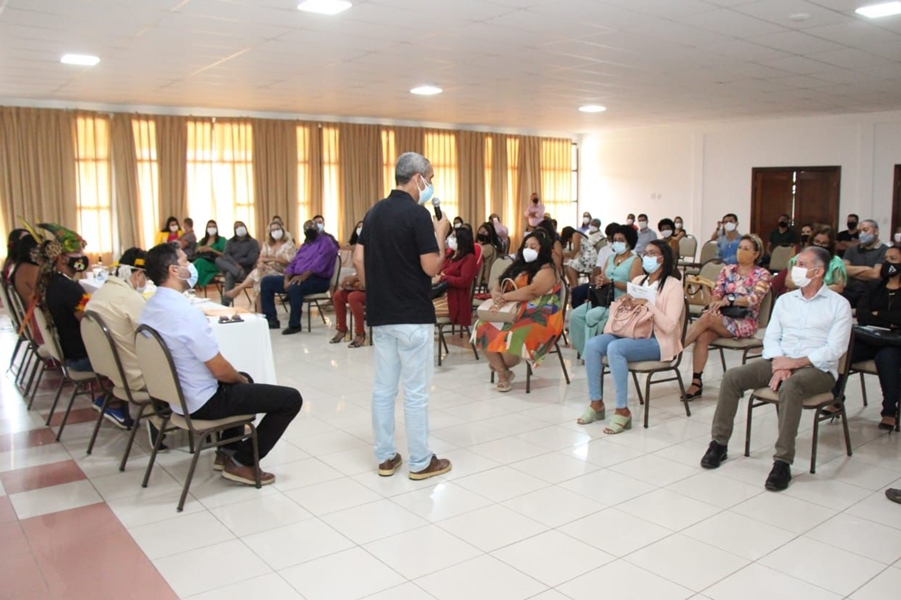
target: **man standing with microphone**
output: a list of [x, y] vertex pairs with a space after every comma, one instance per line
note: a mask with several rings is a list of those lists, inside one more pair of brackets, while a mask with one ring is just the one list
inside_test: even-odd
[[428, 395], [433, 373], [435, 312], [431, 299], [431, 278], [439, 273], [443, 266], [449, 222], [434, 202], [436, 221], [423, 206], [433, 201], [433, 170], [429, 161], [420, 154], [408, 152], [398, 158], [395, 168], [396, 187], [389, 196], [375, 204], [365, 216], [362, 232], [355, 247], [353, 261], [357, 274], [367, 290], [367, 320], [372, 327], [375, 352], [375, 377], [372, 399], [372, 421], [379, 476], [392, 476], [403, 461], [394, 444], [395, 417], [394, 410], [400, 380], [404, 387], [404, 416], [409, 455], [409, 479], [420, 480], [444, 474], [451, 470], [450, 460], [438, 458], [429, 448]]

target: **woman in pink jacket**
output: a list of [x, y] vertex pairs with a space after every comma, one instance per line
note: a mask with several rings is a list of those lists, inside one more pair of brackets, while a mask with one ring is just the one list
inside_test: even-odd
[[[649, 243], [643, 257], [643, 270], [647, 274], [634, 279], [633, 283], [656, 291], [656, 302], [647, 305], [654, 320], [652, 336], [647, 339], [621, 338], [611, 334], [605, 334], [592, 338], [586, 343], [584, 356], [588, 381], [590, 406], [577, 422], [584, 424], [605, 419], [605, 406], [603, 398], [603, 369], [602, 358], [606, 355], [614, 381], [616, 396], [616, 406], [615, 413], [604, 433], [617, 434], [631, 427], [632, 416], [628, 406], [628, 363], [639, 361], [670, 361], [682, 351], [681, 335], [684, 304], [683, 290], [676, 268], [673, 251], [664, 240], [656, 240]], [[620, 299], [626, 306], [646, 303], [646, 300], [637, 300], [627, 294]]]

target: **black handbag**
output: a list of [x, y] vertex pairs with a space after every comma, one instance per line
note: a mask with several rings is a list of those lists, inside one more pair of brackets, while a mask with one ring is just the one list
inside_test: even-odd
[[859, 342], [868, 345], [878, 347], [886, 347], [888, 346], [897, 347], [901, 346], [901, 335], [897, 332], [884, 328], [872, 326], [862, 326], [858, 325], [853, 327], [855, 342]]
[[447, 281], [442, 281], [432, 286], [431, 291], [431, 300], [444, 296], [447, 292], [449, 286]]
[[592, 308], [603, 307], [609, 307], [613, 301], [615, 288], [613, 283], [608, 283], [598, 287], [591, 283], [588, 289], [588, 300]]
[[722, 307], [720, 310], [720, 314], [723, 316], [735, 319], [742, 319], [747, 318], [750, 314], [750, 309], [746, 307], [734, 306], [730, 306], [726, 307]]

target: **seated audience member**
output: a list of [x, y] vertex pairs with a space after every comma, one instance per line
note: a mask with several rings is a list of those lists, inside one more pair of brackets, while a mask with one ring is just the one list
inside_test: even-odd
[[735, 416], [740, 398], [745, 392], [767, 386], [778, 392], [778, 436], [775, 447], [774, 464], [765, 484], [766, 490], [779, 491], [787, 488], [791, 479], [790, 467], [795, 457], [795, 443], [803, 407], [803, 400], [818, 394], [830, 393], [835, 385], [840, 357], [847, 351], [852, 325], [851, 309], [847, 301], [824, 285], [824, 276], [831, 258], [826, 250], [810, 246], [799, 255], [796, 266], [792, 270], [792, 277], [798, 289], [777, 299], [764, 339], [763, 360], [752, 360], [745, 365], [729, 369], [723, 378], [712, 426], [712, 439], [700, 465], [708, 469], [716, 469], [727, 456], [727, 446], [732, 434]]
[[537, 230], [541, 229], [552, 244], [552, 255], [555, 267], [559, 276], [562, 277], [564, 272], [563, 267], [563, 247], [555, 225], [553, 221], [546, 219], [540, 222], [535, 228]]
[[[146, 263], [147, 275], [159, 288], [141, 313], [139, 324], [151, 327], [161, 336], [171, 355], [191, 418], [202, 420], [216, 420], [239, 415], [264, 413], [264, 417], [257, 426], [259, 460], [267, 456], [301, 408], [303, 399], [297, 389], [281, 386], [249, 383], [247, 376], [238, 372], [220, 353], [216, 338], [206, 317], [182, 293], [193, 287], [196, 270], [181, 250], [169, 245], [158, 245], [147, 252]], [[255, 486], [254, 452], [251, 438], [218, 448], [214, 466], [227, 480]], [[225, 438], [242, 435], [245, 429], [243, 425], [222, 433]], [[260, 481], [265, 485], [275, 482], [275, 475], [263, 472]], [[181, 405], [169, 405], [174, 413], [181, 414]]]
[[[829, 226], [819, 226], [810, 238], [810, 243], [804, 247], [816, 246], [824, 249], [829, 252], [831, 259], [824, 278], [825, 284], [833, 291], [840, 294], [844, 291], [847, 280], [846, 268], [843, 260], [835, 254], [836, 244], [835, 230]], [[785, 286], [789, 290], [797, 289], [791, 278], [786, 278]], [[797, 256], [790, 258], [787, 268], [789, 272], [796, 264]]]
[[448, 286], [446, 295], [448, 316], [452, 324], [468, 327], [472, 324], [472, 286], [479, 269], [472, 233], [469, 227], [461, 227], [456, 230], [456, 235], [448, 238], [452, 253], [444, 262], [442, 272], [432, 278], [432, 286], [436, 285], [442, 282], [446, 282]]
[[207, 222], [206, 231], [206, 235], [201, 239], [196, 248], [194, 264], [198, 274], [197, 285], [201, 288], [206, 287], [219, 273], [219, 269], [215, 263], [216, 259], [222, 255], [225, 249], [226, 243], [226, 239], [219, 235], [218, 225], [214, 219]]
[[20, 240], [31, 234], [25, 229], [13, 229], [8, 236], [7, 251], [7, 255], [3, 263], [2, 272], [3, 281], [7, 284], [10, 280], [10, 276], [20, 258], [17, 253]]
[[[886, 250], [885, 260], [881, 265], [880, 281], [871, 283], [868, 292], [862, 296], [858, 305], [856, 315], [859, 324], [888, 328], [898, 332], [901, 327], [901, 250], [897, 247], [892, 247]], [[862, 337], [858, 336], [854, 342], [852, 354], [852, 364], [874, 359], [883, 395], [880, 429], [891, 430], [895, 427], [899, 400], [901, 393], [901, 347], [893, 346], [877, 346], [866, 342]]]
[[336, 334], [329, 342], [333, 344], [339, 343], [345, 340], [348, 333], [347, 314], [347, 308], [349, 305], [354, 321], [354, 339], [348, 344], [348, 348], [358, 348], [363, 346], [366, 340], [364, 311], [366, 299], [366, 293], [361, 280], [355, 273], [342, 278], [332, 299], [335, 310]]
[[782, 246], [795, 246], [798, 242], [798, 234], [790, 227], [791, 217], [784, 213], [778, 217], [777, 228], [770, 233], [766, 251], [767, 255], [771, 255], [775, 248]]
[[806, 223], [801, 226], [799, 240], [796, 248], [798, 252], [811, 244], [813, 236], [813, 232], [815, 227], [813, 223]]
[[681, 216], [677, 216], [673, 219], [674, 225], [674, 231], [673, 238], [676, 242], [680, 241], [688, 235], [684, 228], [684, 222]]
[[[45, 261], [36, 293], [40, 295], [43, 288], [41, 299], [45, 313], [49, 314], [48, 325], [55, 330], [67, 367], [74, 371], [87, 372], [93, 370], [81, 335], [80, 324], [90, 297], [81, 286], [73, 279], [76, 274], [84, 272], [89, 267], [89, 261], [83, 250], [87, 243], [77, 233], [55, 224], [39, 224], [41, 228], [51, 232], [55, 239], [43, 243], [42, 248]], [[121, 403], [114, 407], [108, 407], [103, 416], [119, 427], [127, 430], [133, 422]], [[96, 397], [93, 403], [97, 409], [103, 405], [103, 397]]]
[[879, 227], [875, 221], [867, 219], [860, 222], [859, 233], [859, 244], [848, 248], [843, 257], [846, 268], [848, 279], [843, 295], [850, 302], [852, 307], [856, 308], [860, 299], [866, 292], [869, 282], [880, 279], [881, 265], [884, 261], [887, 247], [879, 238]]
[[[493, 283], [491, 291], [495, 311], [509, 302], [521, 302], [521, 308], [517, 320], [512, 323], [477, 320], [470, 340], [485, 353], [491, 369], [497, 373], [497, 391], [510, 392], [515, 373], [511, 370], [525, 357], [536, 368], [553, 347], [553, 343], [563, 331], [563, 308], [559, 293], [562, 282], [553, 265], [552, 240], [540, 228], [524, 238], [513, 262], [501, 276], [498, 282]], [[517, 289], [500, 283], [507, 279], [513, 280]]]
[[837, 238], [837, 251], [838, 255], [843, 257], [846, 250], [851, 247], [856, 246], [859, 242], [860, 231], [858, 229], [858, 224], [860, 220], [858, 215], [852, 213], [848, 215], [846, 224], [848, 229], [839, 232]]
[[597, 252], [595, 244], [600, 236], [599, 232], [595, 233], [594, 244], [590, 236], [570, 227], [565, 227], [560, 238], [562, 247], [570, 247], [571, 249], [563, 251], [565, 274], [571, 288], [578, 285], [578, 281], [580, 273], [588, 273], [595, 267], [597, 260]]
[[627, 216], [626, 222], [625, 223], [637, 231], [638, 227], [635, 223], [635, 217], [634, 213], [629, 213]]
[[355, 226], [355, 228], [348, 241], [347, 247], [351, 249], [355, 246], [358, 240], [359, 236], [362, 231], [363, 221], [359, 221]]
[[260, 256], [260, 244], [249, 232], [244, 222], [236, 221], [234, 225], [234, 237], [228, 240], [222, 255], [216, 259], [215, 264], [225, 275], [224, 293], [221, 299], [222, 304], [229, 306], [232, 302], [232, 297], [227, 294], [238, 283], [244, 281], [250, 271], [254, 269]]
[[[26, 309], [32, 304], [41, 274], [41, 261], [43, 256], [37, 240], [30, 234], [19, 239], [16, 248], [16, 262], [9, 275], [9, 282], [11, 290], [17, 292], [22, 302], [22, 306]], [[37, 333], [36, 325], [32, 328], [33, 332]]]
[[[114, 270], [115, 276], [108, 279], [91, 297], [88, 309], [99, 314], [109, 329], [120, 357], [128, 388], [134, 391], [145, 390], [146, 386], [137, 359], [135, 349], [135, 332], [138, 326], [140, 315], [146, 304], [143, 294], [147, 283], [145, 268], [146, 251], [135, 247], [125, 251], [119, 260], [118, 265]], [[117, 399], [111, 399], [107, 409], [108, 418], [117, 423], [125, 420], [128, 409], [127, 403], [122, 400], [127, 397], [125, 390], [114, 390]], [[152, 445], [156, 440], [156, 430], [147, 420]]]
[[614, 253], [612, 246], [614, 233], [621, 227], [616, 223], [610, 223], [605, 229], [605, 238], [607, 243], [602, 246], [598, 251], [598, 256], [592, 274], [589, 278], [589, 283], [579, 285], [570, 289], [571, 297], [571, 304], [574, 309], [580, 306], [587, 300], [589, 287], [599, 274], [603, 272], [609, 259]]
[[288, 327], [282, 331], [283, 335], [292, 335], [300, 332], [304, 297], [310, 294], [326, 292], [329, 288], [331, 278], [334, 272], [338, 246], [331, 237], [320, 233], [319, 229], [313, 221], [308, 221], [303, 224], [305, 240], [292, 261], [286, 268], [283, 275], [270, 275], [262, 279], [260, 296], [263, 313], [268, 320], [270, 329], [280, 328], [274, 298], [276, 293], [287, 295], [290, 308]]
[[[683, 398], [689, 400], [700, 397], [703, 389], [703, 372], [709, 353], [709, 344], [721, 338], [747, 339], [757, 334], [759, 313], [763, 299], [770, 288], [771, 273], [759, 265], [762, 256], [763, 244], [758, 236], [746, 233], [740, 240], [736, 265], [724, 265], [719, 274], [712, 295], [712, 301], [700, 318], [696, 319], [687, 331], [685, 346], [695, 345], [693, 353], [693, 372], [691, 385]], [[720, 311], [728, 307], [737, 307], [747, 309], [747, 314], [742, 317], [726, 316]]]
[[286, 241], [290, 241], [296, 245], [296, 241], [294, 237], [290, 231], [286, 228], [283, 221], [281, 217], [277, 215], [272, 217], [270, 222], [279, 224], [284, 232], [284, 238]]
[[189, 260], [194, 260], [197, 243], [197, 238], [193, 226], [193, 219], [189, 217], [184, 219], [184, 232], [178, 240], [179, 246], [186, 254]]
[[283, 228], [278, 222], [272, 222], [269, 227], [269, 237], [261, 247], [260, 255], [256, 266], [241, 283], [224, 294], [230, 301], [238, 297], [243, 290], [252, 287], [254, 293], [252, 301], [255, 311], [260, 312], [260, 283], [263, 277], [271, 275], [282, 275], [286, 267], [294, 258], [296, 251], [293, 240], [287, 237]]
[[314, 223], [318, 231], [326, 236], [333, 241], [337, 248], [339, 244], [335, 237], [329, 233], [326, 232], [324, 228], [324, 219], [322, 215], [315, 215], [312, 220]]
[[718, 222], [717, 227], [710, 239], [717, 242], [717, 257], [722, 260], [725, 264], [737, 264], [737, 251], [741, 235], [737, 230], [738, 222], [737, 216], [733, 213], [729, 213], [723, 216], [722, 221]]
[[545, 206], [541, 202], [538, 193], [533, 192], [531, 196], [530, 201], [525, 214], [529, 231], [537, 227], [542, 221], [546, 219], [545, 212]]
[[177, 218], [170, 215], [161, 231], [157, 233], [155, 240], [155, 244], [166, 243], [177, 243], [182, 234], [184, 233], [180, 226]]
[[677, 239], [675, 235], [676, 231], [674, 221], [668, 218], [664, 218], [658, 222], [658, 230], [662, 240], [669, 244], [675, 258], [678, 261], [680, 257], [679, 240], [680, 238]]
[[498, 237], [504, 245], [504, 249], [503, 252], [506, 253], [509, 247], [509, 231], [507, 227], [501, 223], [499, 215], [493, 212], [489, 217], [488, 221], [492, 224]]
[[482, 259], [484, 265], [483, 270], [483, 277], [479, 284], [487, 282], [490, 275], [490, 271], [495, 260], [504, 254], [504, 244], [500, 239], [496, 232], [493, 222], [490, 220], [479, 226], [476, 242], [480, 246]]
[[646, 214], [640, 214], [637, 221], [638, 229], [638, 241], [635, 250], [638, 255], [643, 255], [645, 249], [650, 242], [657, 239], [657, 233], [648, 227], [648, 218]]
[[592, 219], [591, 212], [585, 211], [582, 216], [582, 221], [580, 227], [578, 227], [578, 231], [584, 234], [588, 234]]
[[464, 226], [464, 222], [462, 218], [463, 217], [457, 216], [453, 219], [453, 229], [458, 229]]
[[[626, 293], [627, 283], [639, 277], [642, 272], [642, 262], [633, 251], [638, 236], [633, 228], [628, 226], [620, 226], [610, 234], [612, 250], [604, 267], [596, 266], [592, 274], [592, 283], [599, 288], [608, 284], [614, 284], [614, 299], [618, 299]], [[584, 302], [570, 313], [569, 336], [572, 345], [580, 355], [584, 355], [586, 341], [602, 333], [609, 314], [609, 307], [593, 306], [588, 302]]]
[[670, 246], [661, 240], [650, 241], [642, 260], [642, 267], [645, 274], [634, 279], [632, 283], [654, 290], [657, 298], [653, 303], [632, 298], [628, 293], [620, 298], [621, 305], [628, 306], [646, 304], [653, 318], [653, 333], [649, 339], [620, 338], [608, 332], [586, 341], [584, 357], [589, 389], [589, 406], [577, 422], [583, 425], [605, 419], [606, 415], [603, 390], [603, 359], [606, 355], [616, 391], [615, 413], [604, 430], [604, 434], [618, 434], [631, 427], [632, 416], [628, 404], [628, 363], [636, 361], [671, 361], [682, 349], [681, 337], [684, 306], [682, 286]]

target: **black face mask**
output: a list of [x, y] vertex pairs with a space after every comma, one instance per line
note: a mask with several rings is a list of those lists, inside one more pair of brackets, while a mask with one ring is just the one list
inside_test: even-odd
[[318, 228], [312, 228], [304, 231], [306, 241], [312, 242], [318, 237], [319, 233]]
[[884, 262], [881, 268], [881, 276], [883, 280], [887, 280], [898, 275], [901, 270], [901, 266], [892, 263]]
[[806, 235], [801, 235], [800, 238], [801, 242], [805, 244], [808, 242], [810, 236], [805, 234]]
[[532, 202], [535, 204], [538, 204], [539, 202], [539, 198], [533, 198]]
[[847, 226], [849, 230], [857, 228], [858, 222], [854, 221], [848, 221], [847, 224]]
[[85, 256], [78, 256], [76, 257], [70, 257], [67, 263], [68, 267], [78, 273], [86, 271], [89, 265], [89, 259]]
[[783, 220], [781, 220], [778, 222], [778, 226], [781, 228], [785, 228], [788, 226], [788, 222]]
[[477, 237], [478, 241], [483, 242], [488, 242], [491, 240], [490, 239], [489, 235], [485, 234], [479, 234]]

